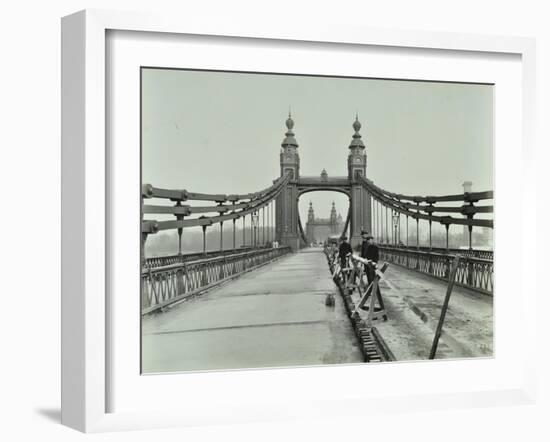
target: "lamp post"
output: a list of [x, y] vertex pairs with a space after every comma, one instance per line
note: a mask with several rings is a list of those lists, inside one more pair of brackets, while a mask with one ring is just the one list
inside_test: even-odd
[[254, 247], [258, 246], [257, 245], [257, 229], [259, 221], [259, 216], [257, 212], [253, 212], [252, 217], [251, 215], [252, 220], [252, 224], [254, 231]]
[[399, 219], [399, 216], [397, 212], [395, 210], [392, 215], [392, 219], [394, 228], [394, 246], [397, 246], [398, 239], [397, 238], [397, 231]]

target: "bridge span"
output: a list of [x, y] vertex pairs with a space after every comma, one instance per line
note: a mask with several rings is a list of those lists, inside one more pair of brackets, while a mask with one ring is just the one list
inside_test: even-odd
[[[329, 271], [325, 254], [319, 247], [290, 254], [215, 288], [200, 296], [178, 304], [158, 314], [144, 316], [142, 323], [142, 344], [143, 348], [142, 369], [144, 373], [193, 370], [206, 370], [329, 364], [363, 362], [363, 357], [350, 322]], [[327, 293], [335, 294], [335, 307], [324, 306]]]
[[[141, 281], [140, 302], [142, 318], [142, 372], [155, 372], [308, 365], [396, 360], [416, 360], [435, 357], [438, 337], [442, 333], [437, 357], [478, 357], [493, 355], [493, 253], [476, 247], [474, 229], [489, 232], [493, 227], [493, 191], [474, 192], [464, 182], [464, 193], [441, 195], [416, 195], [387, 190], [375, 184], [367, 173], [367, 155], [357, 114], [347, 157], [347, 176], [330, 176], [324, 169], [319, 176], [302, 176], [293, 120], [290, 114], [286, 122], [287, 131], [279, 151], [280, 175], [265, 189], [240, 194], [206, 193], [142, 184], [141, 219]], [[314, 191], [338, 191], [349, 196], [349, 208], [339, 239], [346, 237], [357, 252], [366, 230], [379, 247], [382, 272], [388, 270], [380, 284], [383, 293], [377, 315], [372, 296], [367, 319], [362, 309], [369, 291], [364, 279], [363, 263], [352, 255], [342, 264], [334, 265], [335, 259], [332, 253], [310, 248], [299, 214], [299, 196]], [[163, 232], [172, 232], [177, 255], [149, 257], [146, 252], [147, 237]], [[202, 229], [202, 253], [184, 248], [185, 232], [192, 228]], [[213, 230], [219, 236], [218, 250], [207, 247], [208, 236]], [[451, 226], [462, 231], [461, 246], [450, 235]], [[432, 229], [440, 225], [444, 239], [433, 240]], [[447, 283], [454, 290], [451, 301], [443, 303]], [[336, 294], [334, 306], [324, 304], [328, 294]], [[433, 351], [427, 353], [439, 318]], [[372, 321], [375, 316], [387, 317], [388, 321]], [[366, 297], [355, 300], [362, 289]], [[375, 276], [371, 288], [379, 285]], [[335, 284], [328, 268], [334, 271]]]
[[[331, 364], [364, 362], [364, 356], [338, 290], [331, 277], [326, 257], [321, 248], [307, 248], [293, 254], [289, 254], [216, 287], [201, 295], [173, 305], [156, 314], [144, 315], [142, 325], [143, 373]], [[443, 300], [446, 283], [436, 278], [416, 272], [396, 264], [390, 266], [381, 284], [389, 321], [376, 321], [377, 333], [396, 360], [422, 360], [427, 358]], [[491, 296], [458, 285], [454, 291], [437, 358], [478, 357], [491, 357], [493, 349], [493, 304]], [[334, 294], [335, 307], [325, 306], [325, 300], [328, 293]], [[356, 291], [352, 295], [353, 302], [358, 303], [358, 295]]]

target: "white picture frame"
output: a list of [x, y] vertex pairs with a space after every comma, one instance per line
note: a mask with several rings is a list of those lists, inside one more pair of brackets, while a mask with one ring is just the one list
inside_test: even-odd
[[[108, 340], [110, 314], [106, 291], [109, 265], [107, 215], [109, 199], [106, 146], [107, 91], [106, 76], [106, 33], [110, 31], [149, 32], [176, 35], [196, 35], [276, 40], [290, 42], [337, 43], [343, 45], [368, 45], [383, 48], [423, 49], [472, 52], [481, 57], [488, 53], [511, 54], [521, 57], [521, 157], [528, 164], [534, 156], [533, 135], [535, 84], [535, 48], [533, 39], [514, 37], [381, 30], [339, 25], [308, 25], [300, 28], [274, 23], [242, 20], [238, 22], [214, 23], [195, 17], [171, 17], [96, 10], [86, 10], [63, 18], [62, 27], [62, 424], [86, 432], [207, 424], [216, 418], [218, 422], [249, 422], [253, 421], [380, 411], [393, 412], [411, 409], [455, 408], [487, 405], [533, 403], [535, 394], [535, 359], [526, 357], [507, 385], [486, 389], [478, 386], [469, 391], [438, 394], [436, 390], [422, 394], [412, 391], [401, 394], [378, 394], [376, 404], [362, 400], [364, 393], [351, 394], [344, 389], [326, 399], [305, 397], [285, 404], [274, 402], [272, 406], [254, 402], [254, 391], [234, 407], [241, 414], [223, 412], [223, 401], [207, 412], [199, 407], [191, 414], [182, 410], [147, 409], [146, 404], [138, 411], [109, 411], [108, 397], [111, 387], [108, 374], [111, 358]], [[536, 282], [533, 278], [519, 277], [518, 306], [524, 311], [536, 302]], [[522, 210], [519, 222], [534, 218], [536, 193], [525, 190], [535, 188], [534, 177], [525, 176], [525, 180], [534, 180], [531, 187], [526, 182], [520, 191]], [[256, 382], [266, 381], [258, 371], [226, 373], [245, 388], [253, 389]], [[531, 321], [523, 326], [525, 355], [534, 354], [535, 324]], [[527, 258], [533, 251], [527, 241], [519, 241], [521, 263], [518, 267], [519, 276], [527, 276]], [[332, 373], [358, 373], [353, 367], [330, 367]], [[287, 379], [304, 375], [298, 370], [280, 370]], [[403, 370], [381, 365], [374, 370]], [[412, 365], [405, 370], [419, 370]]]

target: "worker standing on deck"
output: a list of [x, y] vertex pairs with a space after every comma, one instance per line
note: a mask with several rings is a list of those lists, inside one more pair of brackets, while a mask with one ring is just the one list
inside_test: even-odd
[[[374, 239], [372, 235], [365, 231], [362, 231], [363, 242], [361, 248], [361, 258], [371, 261], [365, 265], [365, 270], [367, 277], [368, 284], [370, 285], [373, 281], [376, 274], [376, 265], [379, 259], [379, 250], [378, 246], [374, 243]], [[381, 297], [379, 286], [377, 288], [377, 294]]]
[[339, 248], [339, 257], [340, 261], [341, 269], [343, 269], [347, 267], [346, 263], [347, 255], [352, 253], [352, 248], [349, 242], [347, 242], [347, 235], [346, 237], [345, 235], [341, 237], [341, 242]]

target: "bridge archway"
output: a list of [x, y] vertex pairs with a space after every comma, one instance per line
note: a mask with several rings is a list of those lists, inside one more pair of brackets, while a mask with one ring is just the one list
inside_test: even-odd
[[304, 195], [308, 193], [319, 192], [329, 192], [340, 193], [346, 195], [349, 199], [351, 196], [351, 190], [346, 188], [335, 187], [331, 187], [327, 186], [328, 187], [309, 188], [305, 189], [301, 189], [299, 188], [298, 192], [298, 196], [299, 198]]
[[290, 114], [286, 121], [287, 131], [281, 145], [280, 160], [280, 169], [281, 177], [289, 177], [284, 189], [278, 196], [276, 202], [276, 238], [283, 244], [290, 246], [294, 250], [298, 249], [303, 242], [304, 228], [299, 215], [299, 197], [309, 192], [330, 191], [342, 193], [349, 197], [349, 211], [350, 241], [353, 247], [361, 242], [361, 230], [371, 231], [371, 196], [361, 183], [366, 176], [366, 170], [367, 158], [363, 141], [359, 132], [361, 126], [357, 116], [352, 126], [355, 132], [348, 148], [347, 167], [347, 176], [329, 176], [324, 168], [318, 176], [304, 176], [300, 174], [300, 158], [298, 152], [298, 145], [293, 130], [294, 122]]
[[349, 218], [350, 202], [349, 195], [346, 191], [323, 190], [304, 191], [300, 195], [298, 203], [298, 210], [301, 228], [301, 236], [304, 241], [304, 245], [310, 245], [313, 243], [323, 243], [327, 240], [329, 236], [340, 236], [345, 232], [347, 236], [349, 229]]

